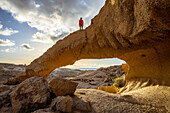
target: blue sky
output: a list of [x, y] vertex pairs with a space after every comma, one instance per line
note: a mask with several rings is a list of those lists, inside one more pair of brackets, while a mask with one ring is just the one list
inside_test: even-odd
[[[41, 55], [58, 40], [63, 38], [70, 33], [75, 31], [79, 29], [78, 22], [79, 18], [82, 16], [85, 22], [85, 27], [89, 26], [92, 18], [97, 15], [99, 11], [104, 4], [105, 0], [65, 0], [48, 0], [50, 1], [44, 0], [4, 0], [0, 2], [0, 63], [28, 64], [36, 58], [37, 58]], [[88, 59], [84, 60], [77, 61], [73, 66], [66, 66], [72, 68], [88, 68], [105, 67], [116, 64], [121, 64], [122, 61], [115, 59], [109, 59], [97, 60]]]

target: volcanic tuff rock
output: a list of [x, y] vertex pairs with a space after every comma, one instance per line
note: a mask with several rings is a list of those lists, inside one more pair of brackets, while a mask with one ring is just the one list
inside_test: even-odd
[[91, 109], [90, 113], [169, 113], [170, 109], [170, 104], [169, 106], [170, 98], [170, 94], [169, 92], [170, 88], [166, 86], [159, 86], [161, 87], [155, 86], [151, 86], [143, 88], [134, 91], [130, 91], [127, 93], [117, 94], [113, 94], [98, 90], [92, 89], [80, 89], [76, 90], [75, 95], [77, 98], [81, 98], [81, 100], [85, 101], [90, 103], [91, 107]]
[[69, 96], [58, 96], [56, 100], [56, 109], [57, 111], [66, 112], [70, 113], [72, 110], [73, 101], [71, 97]]
[[106, 0], [104, 7], [100, 10], [99, 14], [91, 21], [91, 25], [82, 31], [77, 31], [71, 34], [64, 39], [57, 42], [54, 46], [47, 50], [43, 55], [36, 59], [29, 65], [27, 66], [25, 75], [23, 75], [12, 80], [9, 80], [8, 83], [12, 81], [16, 82], [16, 81], [20, 82], [27, 78], [35, 75], [40, 76], [47, 78], [51, 71], [58, 67], [65, 66], [71, 64], [80, 59], [90, 59], [113, 58], [119, 58], [127, 62], [128, 66], [128, 73], [126, 76], [126, 85], [122, 91], [127, 91], [150, 85], [170, 85], [170, 50], [170, 10], [170, 0]]
[[37, 110], [33, 112], [30, 113], [56, 113], [54, 112], [53, 112], [49, 109], [40, 109], [38, 110]]
[[17, 86], [13, 94], [12, 95], [12, 99], [11, 99], [13, 111], [14, 113], [29, 112], [36, 110], [36, 109], [45, 107], [50, 97], [50, 92], [49, 94], [48, 88], [47, 81], [41, 77], [32, 77], [28, 79], [27, 79]]
[[9, 85], [11, 86], [5, 85], [0, 85], [0, 113], [11, 113], [12, 112], [11, 101], [11, 95], [13, 94], [16, 87], [17, 86]]
[[49, 90], [55, 94], [57, 96], [72, 95], [73, 95], [75, 91], [78, 84], [79, 83], [71, 82], [73, 81], [57, 78], [55, 78], [53, 79], [48, 82], [48, 86]]

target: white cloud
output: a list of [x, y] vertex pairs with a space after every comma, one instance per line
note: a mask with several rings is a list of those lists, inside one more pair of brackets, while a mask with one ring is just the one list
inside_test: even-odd
[[[85, 20], [85, 24], [87, 27], [90, 23], [90, 19], [96, 15], [103, 4], [104, 4], [105, 0], [59, 0], [2, 0], [0, 3], [0, 7], [5, 10], [11, 12], [13, 17], [20, 22], [27, 22], [31, 27], [35, 27], [38, 30], [44, 34], [54, 36], [58, 34], [59, 33], [63, 34], [63, 31], [68, 33], [76, 30], [79, 29], [78, 25], [78, 21], [81, 16]], [[46, 38], [47, 39], [46, 41], [48, 42], [52, 39], [48, 39], [47, 38], [50, 38], [50, 36]]]
[[0, 24], [0, 29], [4, 28], [2, 27], [4, 26]]
[[31, 41], [45, 43], [53, 43], [53, 42], [50, 37], [52, 37], [48, 34], [46, 34], [38, 32], [37, 33], [33, 35]]
[[2, 30], [0, 28], [0, 35], [8, 36], [12, 36], [10, 35], [15, 34], [19, 32], [19, 31], [11, 29], [12, 28], [7, 29], [9, 28], [6, 28]]
[[7, 39], [5, 40], [0, 39], [0, 46], [14, 46], [15, 44], [15, 43]]
[[14, 30], [11, 28], [7, 28], [3, 29], [3, 25], [0, 24], [0, 35], [9, 36], [13, 34], [15, 34], [19, 32], [20, 31]]
[[65, 37], [68, 33], [69, 32], [62, 32], [57, 34], [51, 35], [47, 33], [48, 34], [44, 33], [38, 32], [36, 33], [32, 36], [32, 37], [31, 41], [35, 42], [48, 43], [52, 43], [52, 44], [59, 40], [60, 39]]
[[2, 52], [8, 53], [12, 53], [16, 51], [16, 48], [8, 48], [6, 49], [0, 50]]
[[28, 44], [24, 43], [20, 45], [20, 46], [29, 51], [31, 51], [35, 49]]

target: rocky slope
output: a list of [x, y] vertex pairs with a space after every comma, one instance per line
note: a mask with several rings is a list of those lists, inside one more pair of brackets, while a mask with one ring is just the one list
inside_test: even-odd
[[4, 63], [0, 63], [0, 82], [8, 79], [12, 77], [15, 77], [19, 75], [23, 72], [25, 71], [26, 67], [25, 65], [20, 65], [10, 64]]
[[121, 66], [110, 66], [112, 67], [102, 68], [92, 71], [89, 71], [85, 73], [75, 77], [69, 77], [66, 79], [79, 83], [77, 87], [77, 89], [96, 89], [101, 86], [112, 86], [114, 82], [115, 77], [116, 78], [121, 78], [121, 76], [124, 80], [125, 74], [124, 76], [124, 72]]
[[47, 80], [53, 79], [54, 77], [58, 78], [62, 78], [75, 77], [85, 73], [89, 71], [87, 70], [74, 69], [64, 68], [58, 68], [54, 70], [53, 70], [48, 77]]

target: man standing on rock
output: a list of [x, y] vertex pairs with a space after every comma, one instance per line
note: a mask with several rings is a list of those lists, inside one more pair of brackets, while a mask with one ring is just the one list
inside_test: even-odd
[[79, 21], [79, 24], [80, 30], [83, 30], [83, 23], [82, 16]]

